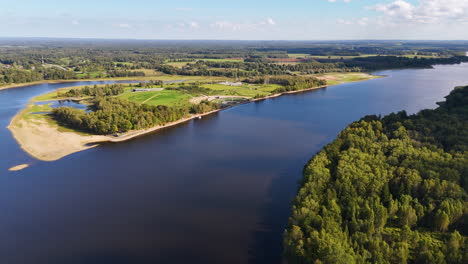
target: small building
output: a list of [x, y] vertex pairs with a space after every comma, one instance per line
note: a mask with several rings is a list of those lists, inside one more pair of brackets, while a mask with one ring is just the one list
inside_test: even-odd
[[165, 88], [135, 88], [131, 91], [134, 92], [141, 92], [156, 91], [161, 91]]

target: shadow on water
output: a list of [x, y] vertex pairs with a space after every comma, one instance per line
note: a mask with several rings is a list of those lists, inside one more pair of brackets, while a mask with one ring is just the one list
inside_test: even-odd
[[[269, 197], [269, 201], [262, 211], [261, 218], [262, 219], [257, 228], [252, 234], [252, 241], [249, 247], [249, 263], [254, 264], [276, 264], [287, 263], [282, 259], [283, 251], [282, 240], [283, 233], [287, 225], [287, 221], [290, 211], [289, 207], [293, 199], [296, 192], [290, 190], [297, 190], [297, 181], [291, 180], [292, 175], [287, 172], [283, 172], [278, 178], [273, 181], [268, 193]], [[298, 176], [294, 176], [294, 178], [298, 178]]]

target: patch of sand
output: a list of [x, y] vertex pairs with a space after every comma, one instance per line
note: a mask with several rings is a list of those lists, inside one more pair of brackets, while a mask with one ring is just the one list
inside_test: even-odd
[[54, 161], [70, 154], [97, 146], [97, 142], [109, 141], [110, 138], [106, 136], [88, 136], [82, 135], [72, 132], [61, 132], [55, 127], [51, 126], [44, 121], [27, 122], [24, 120], [17, 120], [16, 122], [12, 122], [8, 127], [17, 141], [24, 150], [32, 156], [43, 161]]
[[20, 164], [22, 165], [18, 165], [10, 168], [9, 171], [19, 171], [24, 169], [30, 166], [28, 165], [30, 164]]
[[331, 81], [338, 81], [338, 78], [334, 76], [329, 75], [326, 75], [322, 76], [316, 76], [317, 79]]
[[225, 99], [234, 98], [249, 99], [249, 97], [241, 96], [225, 96], [221, 95], [213, 96], [201, 95], [203, 96], [195, 97], [191, 98], [190, 101], [191, 103], [198, 104], [202, 101], [204, 100], [208, 101], [212, 101], [218, 99]]

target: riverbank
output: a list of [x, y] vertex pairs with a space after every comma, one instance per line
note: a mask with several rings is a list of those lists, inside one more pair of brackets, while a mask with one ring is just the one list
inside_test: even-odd
[[161, 129], [170, 127], [219, 112], [237, 106], [244, 104], [273, 98], [288, 94], [300, 93], [327, 87], [328, 86], [321, 86], [297, 91], [292, 91], [254, 99], [231, 106], [200, 114], [193, 115], [167, 124], [142, 130], [132, 131], [118, 137], [111, 136], [91, 135], [87, 135], [75, 132], [64, 132], [59, 130], [59, 128], [52, 126], [47, 122], [43, 120], [37, 120], [33, 121], [20, 118], [23, 114], [19, 113], [11, 122], [7, 128], [12, 132], [13, 136], [23, 150], [36, 159], [43, 161], [55, 161], [69, 155], [95, 147], [104, 142], [116, 143], [126, 141], [155, 132]]
[[140, 82], [154, 80], [169, 81], [175, 81], [182, 80], [186, 81], [207, 80], [219, 81], [222, 80], [230, 80], [233, 78], [223, 77], [197, 76], [173, 75], [169, 75], [163, 74], [161, 75], [148, 76], [136, 77], [127, 77], [107, 78], [85, 79], [56, 80], [44, 80], [32, 82], [25, 83], [11, 84], [4, 86], [0, 86], [0, 90], [4, 90], [9, 89], [25, 87], [36, 85], [45, 84], [69, 83], [82, 82], [101, 81], [103, 82], [108, 81], [112, 82], [113, 81], [117, 82], [119, 81]]
[[101, 79], [83, 79], [63, 80], [46, 80], [31, 82], [26, 83], [12, 84], [4, 86], [0, 86], [0, 90], [4, 90], [9, 89], [18, 88], [36, 85], [42, 84], [46, 84], [67, 83], [79, 82], [100, 81], [141, 81], [143, 80], [132, 78], [133, 79], [121, 78], [105, 78]]
[[39, 160], [46, 161], [55, 161], [71, 154], [97, 146], [97, 143], [107, 141], [109, 136], [90, 135], [69, 131], [60, 131], [59, 127], [53, 126], [48, 122], [43, 119], [36, 118], [32, 119], [25, 119], [24, 116], [32, 106], [31, 104], [15, 116], [7, 127], [11, 132], [13, 136], [23, 150], [31, 156]]
[[[290, 91], [253, 99], [223, 108], [201, 114], [191, 115], [182, 119], [163, 125], [157, 126], [142, 130], [132, 131], [117, 137], [112, 136], [92, 135], [76, 131], [61, 127], [46, 115], [30, 115], [34, 112], [42, 112], [37, 109], [33, 110], [34, 104], [30, 104], [13, 118], [8, 127], [12, 134], [23, 150], [36, 159], [44, 161], [55, 161], [71, 154], [95, 147], [104, 142], [116, 143], [130, 140], [134, 138], [152, 133], [164, 128], [167, 128], [222, 111], [240, 105], [278, 97], [288, 94], [302, 93], [313, 90], [321, 89], [330, 86], [327, 85], [295, 91]], [[382, 76], [366, 75], [368, 79], [380, 78]], [[31, 102], [35, 101], [34, 97]]]

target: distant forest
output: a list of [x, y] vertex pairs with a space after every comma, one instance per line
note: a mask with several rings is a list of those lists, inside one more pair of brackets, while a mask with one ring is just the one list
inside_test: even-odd
[[322, 150], [307, 164], [298, 194], [293, 203], [292, 212], [284, 238], [285, 254], [290, 263], [459, 263], [468, 263], [468, 86], [455, 88], [436, 110], [424, 110], [417, 114], [408, 116], [404, 111], [383, 117], [368, 116], [352, 124], [339, 134], [337, 139]]
[[[468, 61], [465, 53], [468, 48], [468, 42], [412, 42], [384, 41], [362, 42], [357, 41], [329, 42], [305, 42], [205, 41], [144, 41], [32, 39], [0, 39], [0, 85], [47, 80], [58, 80], [131, 77], [140, 78], [147, 75], [148, 71], [169, 74], [205, 76], [220, 76], [236, 78], [257, 77], [268, 75], [293, 75], [335, 72], [356, 72], [395, 68], [426, 68], [436, 64], [450, 64]], [[287, 62], [290, 54], [303, 54], [304, 58], [292, 63]], [[181, 68], [170, 64], [178, 62], [190, 62]], [[312, 54], [319, 57], [307, 58]]]

